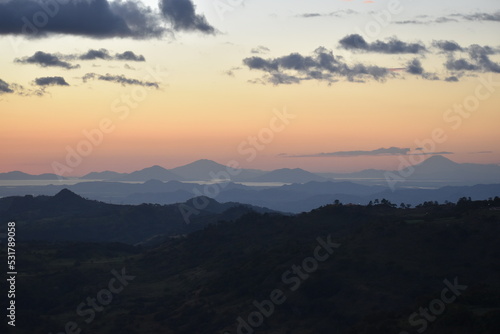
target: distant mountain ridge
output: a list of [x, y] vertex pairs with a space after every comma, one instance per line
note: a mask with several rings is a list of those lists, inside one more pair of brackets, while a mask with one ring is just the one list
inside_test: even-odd
[[438, 180], [445, 181], [459, 185], [472, 185], [480, 183], [500, 183], [500, 165], [490, 164], [457, 163], [441, 155], [435, 155], [414, 166], [406, 166], [404, 171], [401, 173], [397, 170], [389, 171], [383, 170], [369, 169], [351, 173], [320, 173], [321, 176], [337, 179], [343, 179], [356, 180], [376, 178], [384, 180], [389, 173], [393, 175], [404, 175], [402, 178], [406, 181], [431, 181]]
[[[156, 165], [129, 173], [120, 173], [112, 171], [92, 172], [85, 175], [80, 179], [85, 180], [118, 181], [123, 182], [145, 182], [152, 179], [163, 181], [198, 181], [227, 180], [234, 182], [269, 182], [292, 183], [305, 183], [313, 181], [342, 180], [349, 180], [371, 184], [384, 182], [388, 173], [399, 175], [399, 170], [391, 171], [372, 169], [368, 169], [357, 172], [347, 173], [314, 173], [298, 168], [293, 169], [285, 168], [268, 171], [253, 169], [235, 169], [207, 159], [201, 159], [185, 165], [170, 169]], [[437, 181], [446, 182], [450, 185], [472, 185], [480, 183], [500, 183], [500, 166], [492, 164], [457, 163], [443, 156], [437, 155], [428, 158], [416, 166], [410, 166], [404, 171], [404, 182], [432, 182]], [[56, 180], [59, 176], [52, 174], [32, 175], [15, 171], [7, 173], [0, 173], [0, 180]]]
[[27, 180], [50, 180], [67, 179], [64, 177], [62, 177], [55, 174], [47, 173], [36, 175], [26, 173], [18, 171], [10, 171], [12, 172], [0, 173], [0, 180], [20, 180], [18, 181]]

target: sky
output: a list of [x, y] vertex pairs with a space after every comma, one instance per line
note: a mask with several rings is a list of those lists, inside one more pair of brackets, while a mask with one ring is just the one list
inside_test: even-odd
[[129, 172], [154, 165], [171, 168], [200, 159], [211, 159], [223, 164], [236, 162], [240, 167], [261, 169], [302, 168], [316, 172], [350, 172], [369, 168], [396, 169], [405, 161], [418, 161], [434, 154], [441, 154], [456, 162], [500, 164], [500, 33], [500, 4], [497, 0], [455, 1], [413, 0], [272, 0], [0, 0], [0, 172], [18, 170], [33, 174], [54, 173], [65, 176], [80, 176], [92, 171], [111, 170]]

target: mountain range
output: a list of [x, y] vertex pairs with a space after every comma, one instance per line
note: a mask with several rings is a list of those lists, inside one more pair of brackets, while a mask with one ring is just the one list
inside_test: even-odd
[[[82, 176], [80, 180], [92, 180], [122, 182], [145, 182], [152, 179], [163, 181], [201, 181], [224, 180], [236, 182], [268, 182], [291, 183], [305, 183], [313, 181], [323, 182], [329, 180], [348, 180], [366, 184], [373, 184], [388, 185], [387, 178], [397, 178], [396, 187], [413, 186], [475, 185], [481, 183], [500, 183], [500, 166], [492, 164], [474, 164], [468, 163], [460, 164], [442, 156], [436, 155], [429, 158], [417, 165], [408, 167], [400, 171], [392, 171], [369, 169], [351, 173], [314, 173], [298, 168], [286, 168], [268, 171], [253, 169], [235, 169], [207, 159], [198, 160], [189, 164], [171, 169], [167, 169], [156, 165], [129, 173], [120, 173], [112, 171], [92, 172]], [[21, 172], [16, 171], [5, 173], [0, 173], [0, 180], [58, 180], [57, 175], [53, 174], [32, 175]]]

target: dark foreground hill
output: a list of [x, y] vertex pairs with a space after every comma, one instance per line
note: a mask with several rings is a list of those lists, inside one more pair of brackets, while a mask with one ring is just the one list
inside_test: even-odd
[[106, 333], [153, 333], [178, 334], [237, 333], [302, 334], [324, 333], [359, 334], [416, 333], [443, 334], [459, 333], [498, 334], [500, 328], [500, 198], [487, 201], [475, 202], [463, 199], [457, 204], [438, 205], [430, 202], [413, 209], [397, 209], [387, 203], [371, 206], [330, 205], [296, 216], [290, 216], [250, 213], [232, 222], [219, 222], [187, 236], [168, 240], [153, 249], [113, 243], [20, 243], [17, 248], [19, 274], [17, 280], [17, 333]]
[[274, 211], [263, 208], [231, 202], [222, 204], [212, 199], [205, 197], [199, 197], [191, 199], [183, 203], [168, 205], [149, 204], [135, 205], [114, 205], [86, 199], [64, 188], [54, 196], [21, 196], [0, 198], [0, 216], [3, 220], [0, 224], [1, 229], [6, 230], [7, 221], [16, 221], [18, 233], [18, 240], [59, 241], [110, 242], [120, 242], [132, 244], [147, 242], [153, 238], [175, 236], [184, 234], [201, 229], [208, 224], [223, 220], [232, 220], [252, 211], [264, 213]]

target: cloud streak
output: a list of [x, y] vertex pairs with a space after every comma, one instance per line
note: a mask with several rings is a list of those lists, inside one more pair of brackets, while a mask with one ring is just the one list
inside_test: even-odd
[[422, 44], [418, 43], [407, 43], [392, 37], [386, 42], [378, 40], [372, 43], [368, 43], [360, 34], [352, 34], [345, 37], [339, 41], [340, 46], [346, 50], [368, 52], [391, 54], [419, 54], [427, 51], [426, 47]]
[[128, 78], [123, 75], [113, 75], [111, 74], [101, 75], [94, 73], [88, 73], [81, 79], [85, 82], [92, 79], [97, 80], [111, 82], [120, 84], [124, 86], [130, 85], [134, 85], [146, 87], [152, 87], [157, 89], [159, 88], [159, 84], [155, 82], [143, 81], [135, 79]]
[[107, 49], [102, 48], [98, 50], [90, 49], [85, 53], [78, 55], [69, 55], [64, 57], [68, 59], [91, 60], [111, 60], [128, 61], [143, 62], [147, 59], [142, 55], [138, 55], [131, 51], [126, 51], [122, 53], [116, 53], [115, 55], [111, 55]]
[[441, 24], [453, 22], [467, 21], [486, 22], [500, 22], [500, 11], [492, 13], [478, 12], [470, 14], [457, 13], [439, 17], [433, 18], [428, 16], [418, 17], [414, 19], [411, 19], [399, 21], [396, 21], [393, 23], [402, 25], [413, 24], [419, 25], [424, 24]]
[[349, 157], [372, 156], [388, 156], [411, 155], [427, 155], [442, 154], [444, 155], [449, 154], [453, 154], [453, 152], [415, 152], [408, 148], [388, 147], [390, 148], [381, 148], [373, 150], [364, 150], [344, 151], [340, 151], [325, 153], [321, 153], [305, 155], [281, 155], [285, 157], [296, 158], [321, 157]]

